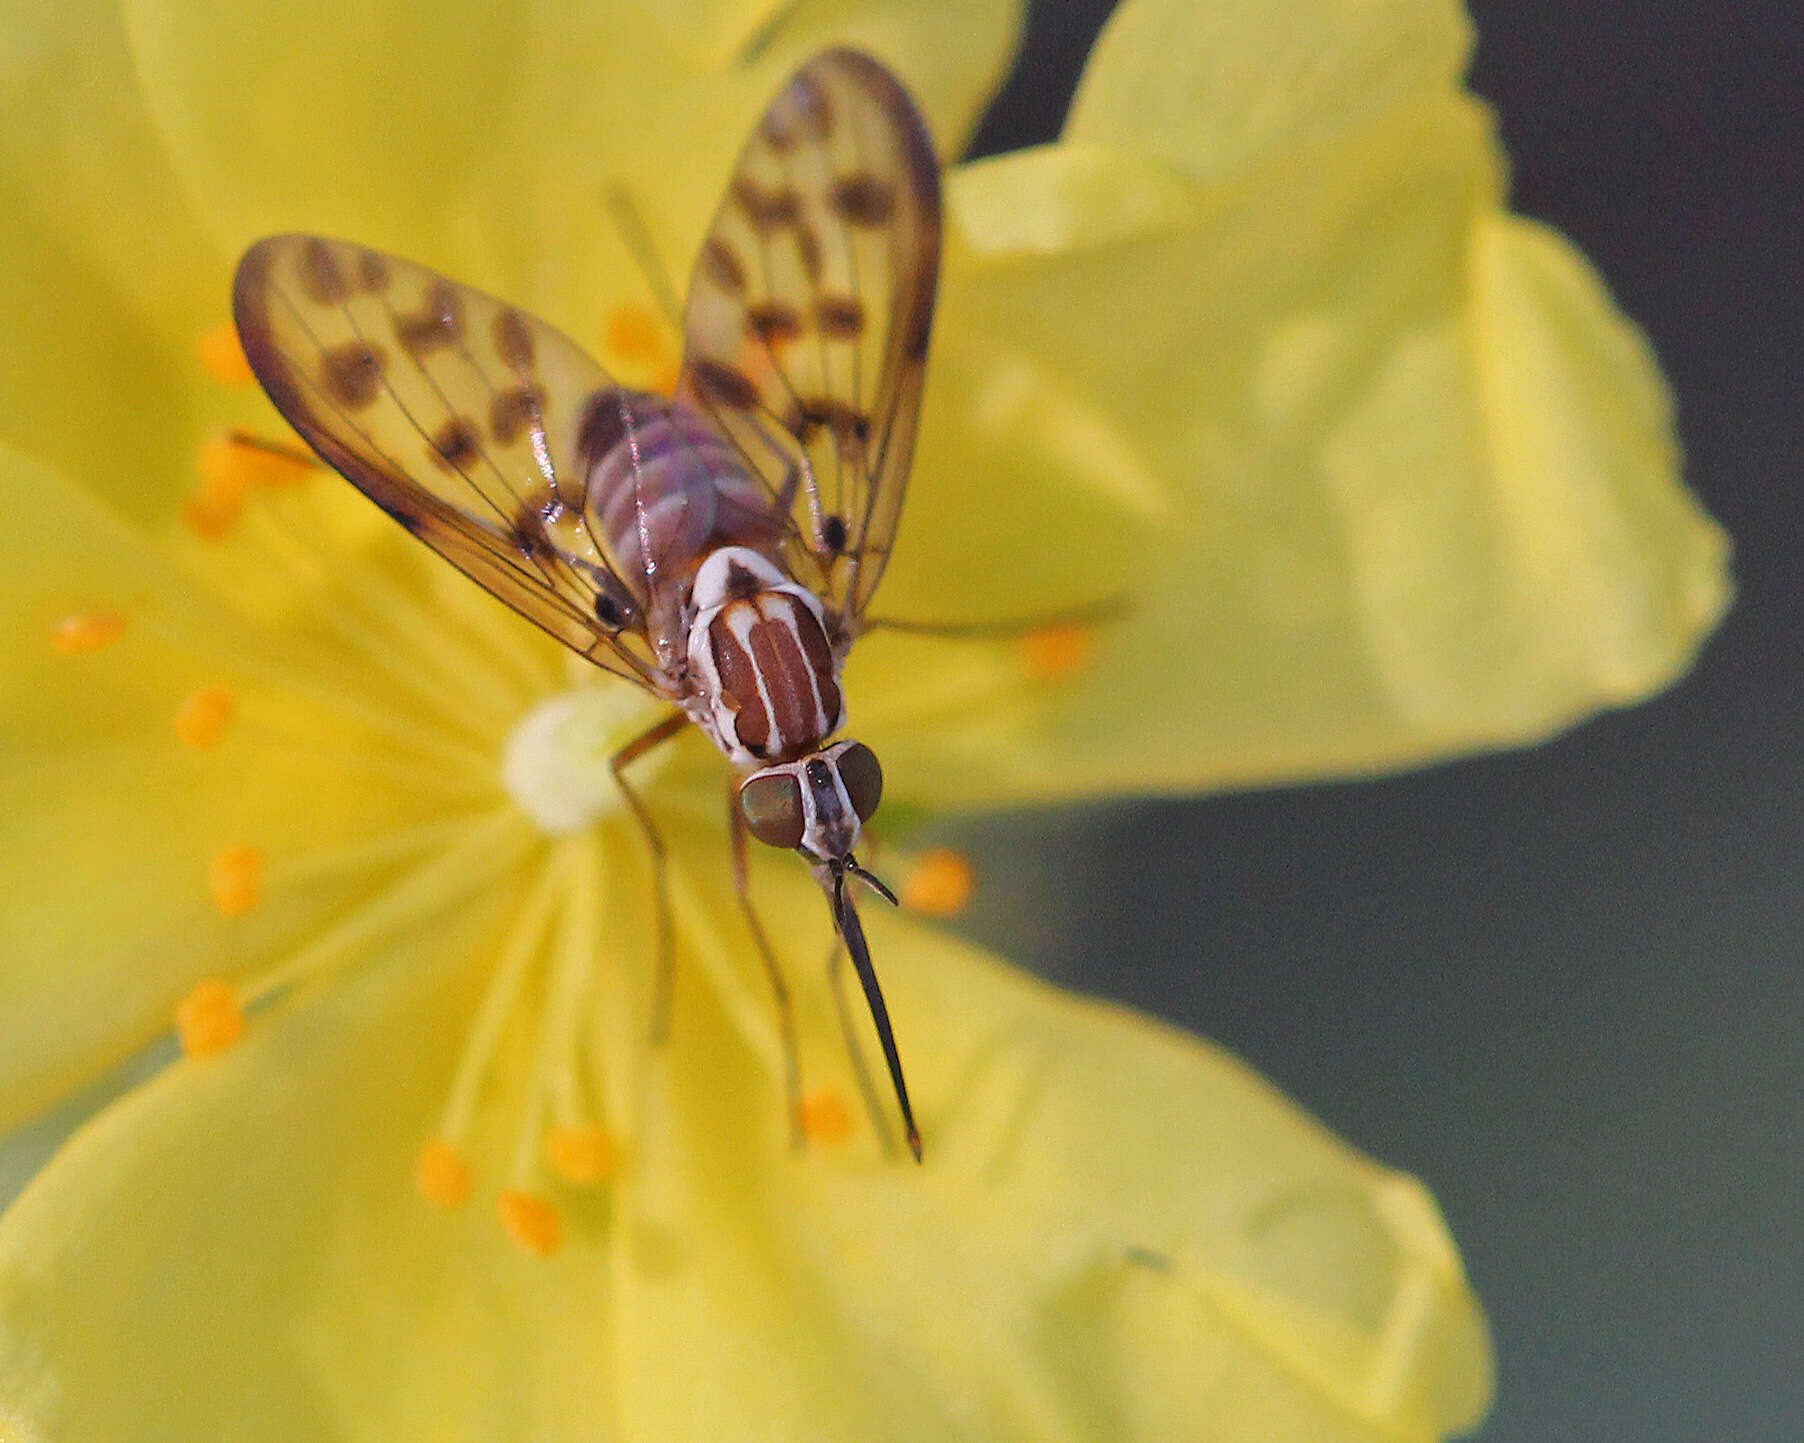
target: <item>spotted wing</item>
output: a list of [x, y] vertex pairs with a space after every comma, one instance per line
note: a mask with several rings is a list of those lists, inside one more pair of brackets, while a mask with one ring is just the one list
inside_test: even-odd
[[941, 242], [939, 169], [924, 122], [899, 82], [875, 60], [840, 48], [814, 57], [794, 75], [748, 140], [696, 263], [685, 316], [686, 354], [679, 394], [707, 411], [769, 485], [775, 504], [794, 513], [790, 562], [855, 630], [888, 560], [901, 510], [924, 382]]
[[415, 264], [347, 243], [303, 234], [261, 240], [240, 261], [234, 288], [235, 320], [251, 367], [279, 410], [320, 455], [407, 529], [510, 606], [598, 665], [650, 686], [656, 655], [647, 633], [648, 585], [642, 569], [618, 563], [584, 491], [601, 447], [670, 408], [669, 401], [620, 389], [568, 336], [504, 303]]

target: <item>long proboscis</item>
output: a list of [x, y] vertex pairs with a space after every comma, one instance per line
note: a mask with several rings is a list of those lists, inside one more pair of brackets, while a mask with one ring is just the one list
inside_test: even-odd
[[917, 1164], [922, 1161], [922, 1144], [910, 1102], [888, 1011], [871, 959], [859, 917], [846, 888], [847, 875], [857, 875], [893, 903], [894, 895], [870, 874], [849, 860], [845, 866], [834, 868], [830, 896], [836, 926], [844, 942], [860, 981], [884, 1055], [904, 1124], [907, 1144]]

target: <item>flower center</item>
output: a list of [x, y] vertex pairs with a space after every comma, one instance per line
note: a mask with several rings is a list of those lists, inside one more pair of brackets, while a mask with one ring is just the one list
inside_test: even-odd
[[[546, 834], [559, 836], [581, 831], [625, 804], [611, 767], [612, 757], [650, 722], [645, 698], [626, 686], [617, 685], [582, 686], [550, 697], [536, 704], [512, 729], [503, 748], [502, 779], [509, 796]], [[654, 751], [635, 766], [635, 777], [649, 779], [661, 765], [663, 756]]]

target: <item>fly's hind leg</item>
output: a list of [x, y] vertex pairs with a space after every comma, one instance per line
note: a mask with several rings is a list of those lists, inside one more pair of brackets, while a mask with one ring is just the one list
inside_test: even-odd
[[728, 809], [735, 894], [769, 979], [776, 1008], [780, 1043], [783, 1052], [786, 1107], [790, 1121], [791, 1145], [799, 1150], [805, 1142], [802, 1114], [800, 1062], [793, 1003], [788, 983], [768, 939], [750, 894], [746, 825], [738, 803], [736, 784], [730, 779], [728, 790]]
[[653, 1042], [661, 1044], [668, 1037], [674, 976], [674, 940], [665, 843], [636, 789], [626, 780], [625, 767], [677, 734], [689, 723], [687, 715], [678, 709], [623, 746], [610, 760], [610, 768], [615, 780], [646, 837], [652, 861], [656, 922], [656, 957], [651, 1034]]

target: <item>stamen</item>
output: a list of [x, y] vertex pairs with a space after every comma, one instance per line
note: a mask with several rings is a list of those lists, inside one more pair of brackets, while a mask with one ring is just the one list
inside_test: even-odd
[[102, 649], [119, 639], [127, 625], [126, 618], [116, 613], [99, 612], [70, 615], [59, 620], [52, 626], [51, 643], [56, 651], [66, 657]]
[[291, 488], [320, 469], [319, 463], [303, 451], [235, 429], [202, 442], [196, 462], [202, 485], [184, 505], [184, 520], [206, 541], [220, 541], [230, 534], [242, 519], [247, 498], [253, 491]]
[[466, 1161], [451, 1143], [441, 1138], [434, 1138], [423, 1145], [418, 1156], [416, 1167], [416, 1183], [422, 1196], [435, 1206], [449, 1210], [462, 1205], [469, 1197], [473, 1184], [472, 1173]]
[[607, 357], [613, 368], [624, 380], [662, 394], [673, 393], [679, 372], [678, 362], [670, 335], [657, 313], [645, 305], [629, 304], [617, 307], [607, 318], [604, 341]]
[[853, 1116], [842, 1095], [836, 1089], [822, 1088], [811, 1091], [801, 1099], [800, 1120], [803, 1133], [810, 1142], [827, 1146], [839, 1145], [850, 1139], [855, 1130]]
[[518, 1246], [539, 1257], [549, 1257], [559, 1250], [562, 1240], [561, 1218], [551, 1203], [522, 1189], [510, 1188], [503, 1191], [497, 1199], [497, 1209], [503, 1226]]
[[236, 700], [233, 691], [223, 686], [208, 686], [194, 693], [182, 704], [174, 719], [174, 729], [180, 741], [195, 750], [204, 750], [219, 744], [235, 710]]
[[203, 480], [203, 486], [188, 498], [183, 507], [183, 517], [191, 529], [205, 541], [220, 542], [231, 533], [242, 518], [246, 493], [242, 482], [223, 478]]
[[552, 1127], [544, 1138], [546, 1157], [552, 1169], [563, 1181], [575, 1185], [590, 1185], [604, 1181], [614, 1173], [619, 1161], [618, 1147], [611, 1133], [601, 1126], [589, 1125]]
[[936, 847], [922, 853], [906, 876], [901, 891], [901, 904], [912, 911], [931, 917], [948, 918], [960, 915], [968, 904], [975, 885], [975, 872], [968, 859], [950, 848]]
[[209, 871], [209, 884], [214, 905], [222, 917], [231, 918], [243, 915], [255, 909], [261, 900], [261, 888], [265, 859], [261, 849], [247, 845], [237, 845], [226, 848], [214, 858]]
[[236, 989], [224, 980], [214, 979], [197, 984], [176, 1006], [174, 1016], [179, 1044], [184, 1054], [191, 1058], [208, 1058], [225, 1051], [243, 1034], [245, 1020]]
[[1025, 635], [1021, 644], [1029, 673], [1038, 679], [1054, 681], [1067, 679], [1084, 669], [1091, 659], [1095, 648], [1094, 628], [1075, 624], [1061, 624], [1040, 628]]
[[629, 361], [643, 361], [661, 358], [668, 350], [659, 317], [649, 308], [642, 305], [623, 305], [616, 308], [608, 318], [606, 329], [606, 345], [616, 359]]
[[240, 430], [232, 430], [202, 442], [198, 459], [198, 469], [204, 486], [235, 489], [242, 493], [260, 489], [278, 490], [300, 484], [321, 470], [320, 463], [308, 452]]
[[527, 970], [540, 947], [556, 891], [555, 869], [543, 866], [521, 908], [481, 1000], [454, 1071], [453, 1080], [441, 1120], [440, 1136], [457, 1141], [467, 1135], [475, 1112], [479, 1091], [492, 1061], [509, 1011], [513, 1007]]
[[249, 386], [255, 378], [242, 347], [235, 325], [228, 320], [200, 334], [194, 347], [200, 362], [214, 380], [228, 387], [239, 389]]

